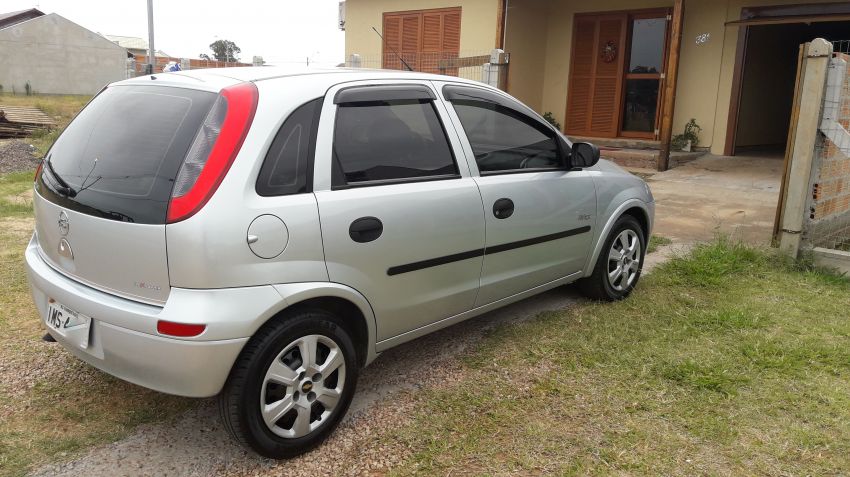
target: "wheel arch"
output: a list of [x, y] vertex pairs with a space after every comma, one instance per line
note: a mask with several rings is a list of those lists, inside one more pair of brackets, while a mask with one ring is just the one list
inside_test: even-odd
[[622, 203], [611, 213], [607, 215], [608, 218], [601, 230], [595, 238], [593, 253], [589, 256], [585, 266], [585, 277], [590, 276], [604, 244], [614, 225], [619, 219], [625, 215], [629, 215], [635, 218], [641, 226], [646, 241], [648, 244], [652, 227], [652, 215], [647, 204], [643, 201], [639, 199], [631, 199]]
[[376, 330], [374, 313], [366, 298], [352, 288], [343, 285], [331, 283], [298, 283], [277, 285], [273, 286], [282, 296], [283, 300], [278, 310], [264, 322], [260, 324], [260, 327], [273, 318], [299, 308], [318, 308], [334, 314], [343, 320], [352, 336], [356, 349], [360, 366], [366, 366], [378, 356], [375, 352]]

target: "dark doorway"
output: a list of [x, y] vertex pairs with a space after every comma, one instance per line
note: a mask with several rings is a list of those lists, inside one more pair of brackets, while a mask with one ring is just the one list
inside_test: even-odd
[[784, 156], [792, 110], [799, 49], [801, 44], [820, 37], [834, 42], [850, 38], [850, 22], [846, 21], [741, 26], [747, 29], [736, 121], [734, 125], [733, 154], [771, 155], [780, 158]]

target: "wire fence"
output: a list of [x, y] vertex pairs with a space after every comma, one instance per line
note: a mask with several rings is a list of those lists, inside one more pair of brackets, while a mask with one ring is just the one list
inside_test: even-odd
[[850, 40], [840, 40], [836, 41], [833, 41], [833, 49], [835, 53], [850, 54]]
[[352, 68], [390, 69], [404, 70], [409, 69], [414, 71], [452, 76], [482, 82], [503, 89], [507, 87], [507, 76], [510, 59], [510, 55], [500, 50], [494, 50], [490, 52], [474, 51], [470, 52], [404, 52], [397, 54], [393, 52], [387, 52], [382, 55], [366, 55], [352, 54], [347, 60], [344, 66]]
[[[805, 236], [812, 246], [850, 252], [850, 66], [850, 54], [838, 52], [830, 63], [826, 91], [823, 108], [823, 117], [815, 149], [812, 192]], [[850, 41], [838, 42], [850, 48]]]

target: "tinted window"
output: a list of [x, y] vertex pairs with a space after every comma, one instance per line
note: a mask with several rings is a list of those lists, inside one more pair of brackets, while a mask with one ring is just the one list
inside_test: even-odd
[[216, 98], [214, 93], [184, 89], [152, 86], [113, 86], [100, 93], [64, 131], [49, 152], [48, 157], [55, 173], [78, 193], [72, 199], [55, 193], [62, 182], [46, 170], [38, 183], [39, 192], [48, 199], [70, 209], [117, 220], [142, 223], [164, 223], [175, 177], [200, 126]]
[[536, 121], [512, 109], [489, 102], [460, 100], [453, 100], [453, 104], [473, 149], [479, 169], [483, 173], [487, 172], [510, 171], [525, 169], [544, 169], [561, 167], [560, 151], [555, 133]]
[[260, 171], [256, 187], [257, 193], [262, 196], [275, 196], [309, 192], [311, 188], [311, 178], [312, 158], [315, 147], [315, 132], [323, 98], [319, 98], [303, 105], [298, 108], [286, 119], [274, 139]]
[[340, 104], [337, 114], [334, 138], [335, 186], [373, 181], [394, 180], [439, 176], [454, 176], [459, 173], [440, 122], [431, 101], [423, 100], [386, 101]]

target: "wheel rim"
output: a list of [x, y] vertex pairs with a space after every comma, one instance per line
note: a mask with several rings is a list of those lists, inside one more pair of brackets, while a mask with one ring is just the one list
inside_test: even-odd
[[340, 401], [345, 382], [345, 361], [341, 348], [330, 338], [320, 335], [310, 335], [296, 339], [284, 348], [273, 360], [264, 377], [260, 399], [260, 409], [263, 420], [271, 431], [280, 437], [289, 438], [299, 438], [311, 433], [325, 423]]
[[610, 285], [615, 291], [622, 292], [626, 290], [633, 285], [636, 280], [640, 270], [641, 244], [637, 233], [630, 228], [621, 232], [613, 242], [609, 252], [608, 265], [608, 280]]

